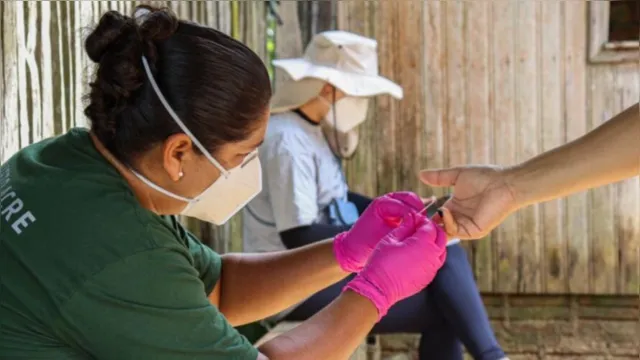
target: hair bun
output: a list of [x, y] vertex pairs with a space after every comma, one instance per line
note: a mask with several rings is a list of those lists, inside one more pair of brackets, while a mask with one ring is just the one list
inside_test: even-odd
[[179, 20], [169, 8], [157, 9], [146, 6], [137, 6], [134, 16], [139, 27], [140, 37], [146, 41], [161, 41], [166, 39], [172, 35], [177, 29], [179, 24]]
[[124, 16], [116, 11], [107, 11], [101, 18], [97, 26], [85, 40], [85, 49], [90, 59], [94, 62], [98, 63], [106, 52], [117, 42], [124, 37], [128, 38], [137, 32], [136, 25], [132, 18]]

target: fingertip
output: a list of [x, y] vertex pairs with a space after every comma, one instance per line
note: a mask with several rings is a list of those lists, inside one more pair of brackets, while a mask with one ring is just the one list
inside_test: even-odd
[[396, 192], [388, 194], [389, 197], [398, 201], [399, 201], [415, 210], [421, 210], [424, 206], [422, 201], [420, 197], [416, 193], [408, 191], [399, 191], [401, 192]]
[[437, 225], [442, 226], [443, 226], [443, 220], [442, 216], [438, 213], [436, 213], [431, 219], [432, 222]]
[[450, 236], [457, 236], [458, 232], [458, 226], [452, 214], [449, 209], [443, 207], [438, 210], [442, 220], [446, 234]]

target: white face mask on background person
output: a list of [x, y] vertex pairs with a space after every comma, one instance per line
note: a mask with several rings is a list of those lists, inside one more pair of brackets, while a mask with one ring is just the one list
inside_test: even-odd
[[224, 224], [250, 201], [261, 191], [262, 183], [261, 165], [256, 150], [247, 155], [242, 163], [233, 169], [227, 170], [207, 151], [175, 113], [162, 94], [153, 77], [146, 58], [143, 56], [142, 60], [148, 79], [161, 102], [173, 119], [190, 138], [194, 144], [203, 154], [221, 173], [218, 179], [214, 182], [199, 195], [191, 199], [173, 193], [155, 184], [134, 170], [131, 170], [139, 179], [152, 188], [170, 197], [188, 203], [181, 214], [218, 225]]
[[319, 97], [331, 106], [329, 112], [325, 115], [324, 120], [327, 124], [342, 133], [346, 133], [355, 128], [365, 121], [368, 109], [368, 103], [369, 99], [365, 97], [351, 97], [347, 96], [339, 100], [334, 104], [331, 104], [328, 100], [323, 97]]

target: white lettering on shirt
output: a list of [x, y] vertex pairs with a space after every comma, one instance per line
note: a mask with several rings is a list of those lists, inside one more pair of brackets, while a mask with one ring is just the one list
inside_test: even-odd
[[0, 216], [9, 224], [16, 234], [20, 235], [28, 226], [36, 221], [35, 216], [25, 208], [23, 200], [19, 198], [18, 194], [13, 190], [10, 184], [10, 178], [9, 167], [0, 170]]

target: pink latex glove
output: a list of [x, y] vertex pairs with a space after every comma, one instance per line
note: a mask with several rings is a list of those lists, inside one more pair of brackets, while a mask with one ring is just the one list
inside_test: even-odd
[[336, 235], [334, 239], [334, 253], [338, 262], [342, 269], [348, 272], [358, 272], [363, 268], [373, 250], [381, 239], [398, 226], [401, 221], [406, 214], [419, 211], [422, 206], [422, 202], [416, 194], [409, 192], [394, 192], [374, 199], [350, 230]]
[[446, 259], [446, 234], [441, 228], [422, 215], [410, 213], [404, 217], [401, 225], [382, 240], [374, 250], [365, 268], [351, 281], [344, 287], [343, 291], [349, 289], [370, 299], [378, 310], [379, 321], [393, 304], [422, 290], [431, 282]]

